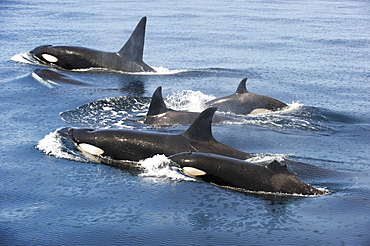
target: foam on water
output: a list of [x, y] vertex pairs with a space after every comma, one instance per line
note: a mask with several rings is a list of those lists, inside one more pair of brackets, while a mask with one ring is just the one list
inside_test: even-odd
[[45, 154], [53, 156], [57, 158], [61, 158], [66, 159], [82, 162], [89, 162], [89, 160], [79, 153], [79, 152], [71, 150], [72, 149], [68, 148], [63, 141], [63, 137], [58, 133], [59, 128], [56, 131], [52, 132], [47, 135], [41, 140], [38, 143], [35, 147], [45, 153]]
[[312, 134], [315, 132], [322, 132], [325, 134], [329, 134], [333, 132], [329, 122], [324, 123], [321, 119], [325, 119], [325, 115], [320, 115], [312, 116], [311, 112], [313, 109], [312, 107], [308, 107], [296, 102], [291, 103], [293, 104], [288, 104], [288, 107], [278, 111], [270, 111], [265, 113], [244, 115], [237, 115], [230, 113], [229, 114], [238, 118], [229, 124], [249, 124], [261, 126], [271, 128], [276, 131], [286, 132], [286, 133], [299, 130], [304, 130], [300, 133]]
[[28, 52], [24, 52], [13, 56], [11, 59], [12, 60], [16, 62], [28, 64], [35, 65], [43, 65], [38, 61], [37, 61], [33, 55]]
[[143, 168], [143, 172], [139, 174], [139, 176], [149, 178], [164, 178], [162, 177], [168, 178], [172, 180], [176, 180], [195, 181], [195, 179], [190, 177], [186, 176], [179, 172], [177, 168], [170, 165], [171, 161], [172, 160], [168, 159], [165, 155], [154, 155], [156, 156], [139, 161], [140, 166]]
[[215, 98], [214, 96], [207, 95], [199, 91], [185, 90], [181, 90], [168, 95], [165, 98], [166, 103], [167, 107], [176, 110], [181, 110], [195, 112], [200, 112], [207, 108], [206, 103], [206, 102], [211, 100]]
[[260, 153], [262, 154], [257, 154], [254, 156], [250, 158], [249, 158], [245, 160], [252, 163], [261, 164], [265, 164], [270, 163], [274, 161], [283, 162], [285, 157], [292, 156], [288, 154], [278, 154]]
[[140, 98], [123, 96], [121, 97], [117, 97], [107, 98], [96, 101], [80, 106], [75, 109], [66, 111], [60, 114], [62, 119], [63, 120], [69, 123], [97, 128], [107, 128], [114, 127], [130, 129], [140, 115], [144, 113], [145, 116], [149, 103], [149, 98]]
[[181, 73], [186, 72], [195, 71], [191, 69], [177, 69], [171, 70], [167, 68], [161, 67], [151, 67], [157, 71], [153, 73], [153, 72], [148, 73], [148, 74], [153, 75], [168, 75]]

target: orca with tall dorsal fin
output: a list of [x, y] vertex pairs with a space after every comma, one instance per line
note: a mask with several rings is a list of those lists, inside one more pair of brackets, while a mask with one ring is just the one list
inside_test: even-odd
[[145, 34], [146, 22], [147, 18], [143, 17], [138, 24], [128, 40], [119, 52], [105, 52], [82, 47], [66, 46], [58, 46], [46, 45], [40, 46], [29, 52], [33, 55], [33, 56], [43, 64], [67, 70], [81, 69], [100, 68], [124, 72], [155, 72], [155, 70], [143, 62], [143, 55]]
[[163, 154], [167, 156], [182, 152], [205, 152], [214, 153], [244, 160], [254, 155], [230, 147], [219, 142], [213, 137], [211, 127], [212, 118], [217, 108], [208, 108], [198, 115], [191, 126], [184, 132], [180, 134], [171, 134], [132, 130], [120, 129], [95, 130], [91, 129], [65, 128], [58, 131], [63, 136], [64, 136], [77, 146], [80, 151], [88, 156], [94, 156], [93, 160], [97, 159], [101, 162], [109, 164], [110, 160], [120, 160], [137, 161], [151, 157], [157, 154]]
[[179, 153], [168, 157], [180, 168], [184, 174], [227, 188], [239, 188], [244, 189], [238, 191], [251, 192], [266, 192], [303, 195], [324, 195], [324, 192], [310, 185], [305, 183], [292, 175], [289, 171], [286, 166], [274, 161], [267, 165], [262, 165], [250, 163], [242, 160], [210, 153]]
[[236, 114], [244, 114], [242, 115], [260, 113], [280, 110], [288, 106], [286, 104], [273, 98], [261, 95], [251, 93], [247, 90], [246, 85], [247, 77], [246, 79], [241, 80], [235, 93], [231, 95], [215, 99], [208, 102], [206, 104], [211, 107], [217, 107], [219, 111], [235, 113]]
[[[155, 91], [152, 96], [152, 97], [148, 112], [143, 123], [153, 125], [174, 125], [178, 124], [183, 125], [188, 124], [192, 124], [196, 118], [200, 113], [197, 112], [179, 111], [168, 108], [165, 103], [162, 94], [162, 88], [160, 85]], [[231, 120], [231, 118], [215, 115], [214, 114], [212, 122], [217, 123], [223, 121]]]

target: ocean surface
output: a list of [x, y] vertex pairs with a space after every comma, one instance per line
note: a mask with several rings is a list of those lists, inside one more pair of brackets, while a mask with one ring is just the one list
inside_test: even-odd
[[[370, 245], [370, 96], [370, 2], [365, 0], [261, 1], [99, 1], [3, 0], [0, 5], [1, 41], [0, 68], [0, 139], [0, 245]], [[118, 169], [91, 161], [63, 141], [56, 131], [63, 127], [118, 128], [178, 134], [186, 130], [188, 125], [161, 127], [146, 126], [137, 122], [147, 111], [151, 95], [158, 86], [162, 86], [166, 103], [170, 108], [200, 112], [206, 108], [205, 101], [234, 93], [242, 78], [248, 78], [247, 87], [250, 92], [273, 97], [288, 104], [289, 108], [277, 113], [245, 116], [228, 114], [237, 121], [212, 125], [213, 136], [222, 143], [256, 155], [250, 162], [263, 163], [276, 160], [302, 164], [288, 167], [299, 179], [328, 192], [325, 196], [312, 197], [241, 193], [195, 180], [167, 167], [168, 158], [160, 155], [140, 161], [143, 168], [139, 173]], [[159, 71], [155, 73], [120, 73], [112, 71], [70, 71], [54, 70], [72, 78], [91, 83], [93, 87], [49, 83], [32, 75], [34, 70], [45, 67], [30, 58], [29, 51], [38, 46], [46, 44], [80, 46], [106, 51], [118, 51], [128, 38], [142, 16], [148, 17], [143, 61]]]

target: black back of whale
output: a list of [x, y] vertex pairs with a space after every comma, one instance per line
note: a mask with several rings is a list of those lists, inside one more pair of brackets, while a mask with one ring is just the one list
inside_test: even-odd
[[52, 65], [66, 70], [96, 68], [105, 68], [111, 70], [127, 72], [154, 72], [155, 70], [143, 62], [144, 38], [145, 40], [146, 17], [143, 17], [137, 25], [131, 36], [122, 48], [117, 52], [106, 52], [82, 47], [66, 46], [58, 46], [46, 45], [40, 46], [29, 52], [43, 63], [48, 65]]
[[[136, 161], [151, 157], [157, 154], [163, 154], [167, 156], [182, 152], [204, 152], [215, 153], [240, 159], [246, 159], [252, 156], [251, 154], [241, 151], [225, 145], [217, 141], [212, 135], [211, 128], [212, 117], [217, 108], [208, 108], [199, 114], [191, 126], [183, 134], [175, 134], [157, 133], [144, 131], [117, 129], [100, 130], [67, 128], [60, 130], [60, 133], [68, 138], [78, 146], [83, 146], [80, 144], [86, 144], [99, 148], [103, 152], [98, 154], [100, 157], [107, 157], [108, 159]], [[103, 158], [99, 161], [105, 162]]]
[[[195, 112], [181, 111], [174, 110], [167, 107], [164, 101], [162, 94], [162, 87], [158, 87], [153, 94], [152, 97], [148, 112], [145, 118], [144, 123], [154, 125], [169, 125], [182, 124], [180, 125], [188, 124], [192, 124], [196, 118], [200, 113]], [[222, 121], [231, 120], [230, 118], [216, 115], [214, 115], [212, 121], [212, 122], [217, 123]]]
[[81, 86], [88, 87], [93, 86], [93, 85], [82, 81], [54, 71], [49, 69], [35, 69], [31, 75], [46, 82], [59, 85], [61, 82], [61, 84], [65, 84]]
[[217, 107], [219, 111], [230, 112], [237, 114], [245, 114], [243, 115], [249, 114], [258, 109], [274, 111], [279, 110], [287, 106], [286, 104], [280, 101], [273, 98], [248, 92], [246, 85], [247, 78], [244, 78], [239, 84], [237, 89], [235, 93], [231, 95], [215, 99], [208, 102], [206, 104], [211, 107]]
[[168, 157], [182, 169], [184, 173], [202, 180], [208, 182], [222, 186], [238, 188], [242, 188], [246, 191], [253, 191], [278, 192], [290, 194], [315, 195], [321, 195], [325, 193], [310, 185], [303, 182], [292, 175], [288, 170], [286, 166], [274, 161], [265, 166], [251, 163], [241, 160], [220, 155], [208, 153], [179, 153]]

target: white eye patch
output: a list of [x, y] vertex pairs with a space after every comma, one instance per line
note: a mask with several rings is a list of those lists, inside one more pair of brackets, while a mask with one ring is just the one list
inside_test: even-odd
[[184, 173], [185, 174], [189, 176], [195, 177], [198, 176], [206, 175], [206, 172], [203, 171], [199, 169], [191, 167], [183, 167], [182, 169]]
[[47, 61], [51, 63], [54, 63], [58, 61], [58, 58], [49, 54], [42, 54], [42, 57]]
[[85, 143], [82, 143], [77, 146], [81, 149], [81, 150], [90, 154], [93, 155], [97, 156], [98, 155], [102, 155], [104, 152], [104, 150], [103, 150], [98, 147]]

